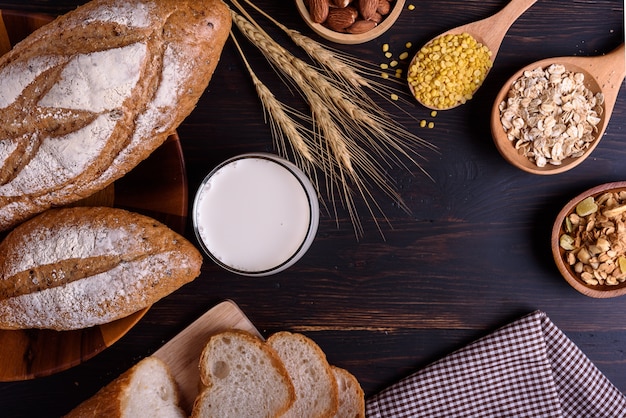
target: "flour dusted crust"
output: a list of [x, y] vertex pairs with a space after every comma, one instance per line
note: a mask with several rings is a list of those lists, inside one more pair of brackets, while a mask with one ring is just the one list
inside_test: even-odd
[[127, 173], [159, 146], [191, 112], [209, 83], [230, 30], [231, 22], [228, 7], [220, 0], [94, 0], [59, 18], [35, 32], [0, 59], [0, 115], [4, 123], [0, 126], [0, 230], [6, 230], [50, 207], [63, 205], [91, 195]]
[[75, 207], [60, 209], [51, 209], [18, 226], [0, 244], [0, 329], [45, 328], [60, 330], [79, 329], [110, 322], [129, 315], [152, 304], [199, 276], [202, 257], [196, 248], [183, 237], [151, 218], [124, 210], [104, 207]]

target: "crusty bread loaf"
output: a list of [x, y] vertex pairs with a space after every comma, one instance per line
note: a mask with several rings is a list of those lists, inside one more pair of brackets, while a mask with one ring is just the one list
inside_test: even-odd
[[316, 417], [333, 417], [338, 410], [338, 392], [336, 379], [323, 351], [314, 341], [302, 334], [285, 331], [281, 331], [273, 334], [267, 339], [267, 343], [275, 350], [288, 371], [296, 392], [296, 400], [284, 416], [297, 418]]
[[72, 410], [64, 417], [69, 418], [134, 418], [138, 417], [161, 418], [182, 418], [187, 416], [178, 405], [179, 397], [177, 386], [165, 363], [155, 357], [147, 357]]
[[229, 8], [220, 0], [93, 0], [37, 30], [0, 58], [0, 112], [3, 122], [0, 126], [0, 230], [5, 230], [52, 206], [61, 206], [93, 194], [127, 173], [159, 146], [191, 112], [210, 81], [231, 27]]
[[286, 370], [272, 349], [259, 338], [244, 331], [230, 330], [212, 336], [201, 354], [200, 363], [200, 376], [205, 387], [195, 401], [192, 414], [192, 418], [209, 417], [256, 417], [263, 418], [280, 416], [293, 403], [295, 396], [294, 389]]
[[60, 330], [79, 329], [110, 322], [149, 306], [199, 276], [202, 257], [196, 248], [183, 237], [152, 218], [123, 210], [105, 207], [76, 207], [72, 208], [51, 209], [20, 225], [10, 232], [0, 245], [0, 329], [45, 328]]
[[330, 365], [337, 381], [339, 400], [338, 409], [335, 418], [365, 418], [365, 404], [364, 393], [356, 377], [346, 370], [335, 366]]

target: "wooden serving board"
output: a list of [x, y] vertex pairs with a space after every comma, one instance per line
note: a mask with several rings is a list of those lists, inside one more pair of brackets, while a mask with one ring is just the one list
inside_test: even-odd
[[233, 301], [227, 300], [213, 307], [158, 350], [152, 355], [166, 362], [179, 387], [181, 396], [181, 405], [186, 412], [190, 414], [195, 399], [199, 392], [200, 379], [199, 372], [199, 357], [210, 336], [222, 331], [230, 329], [241, 329], [252, 333], [261, 337], [261, 335], [251, 322]]

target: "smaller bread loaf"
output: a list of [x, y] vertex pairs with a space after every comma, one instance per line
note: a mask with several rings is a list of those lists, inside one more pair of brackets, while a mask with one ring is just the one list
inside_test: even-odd
[[346, 370], [335, 366], [330, 365], [337, 382], [339, 399], [339, 403], [337, 413], [335, 414], [335, 418], [365, 418], [365, 405], [364, 392], [355, 376]]
[[96, 393], [96, 394], [79, 405], [67, 414], [65, 418], [92, 418], [96, 417], [119, 418], [125, 417], [130, 418], [140, 417], [159, 418], [182, 418], [187, 416], [178, 405], [179, 397], [177, 386], [166, 364], [155, 357], [147, 357]]
[[259, 338], [244, 331], [231, 330], [222, 332], [210, 338], [200, 357], [200, 374], [202, 383], [205, 387], [195, 401], [192, 414], [192, 418], [207, 417], [272, 417], [281, 416], [293, 403], [295, 396], [294, 389], [286, 370], [274, 351]]
[[296, 418], [315, 417], [333, 417], [338, 411], [338, 392], [336, 379], [323, 351], [314, 341], [302, 334], [282, 331], [271, 335], [267, 340], [267, 344], [275, 350], [288, 371], [294, 386], [296, 394], [296, 400], [290, 408], [283, 416]]
[[75, 207], [47, 211], [20, 225], [8, 234], [0, 246], [0, 329], [42, 328], [64, 330], [85, 328], [119, 319], [151, 305], [197, 277], [200, 272], [202, 257], [198, 250], [186, 239], [159, 222], [149, 217], [119, 209], [104, 207]]

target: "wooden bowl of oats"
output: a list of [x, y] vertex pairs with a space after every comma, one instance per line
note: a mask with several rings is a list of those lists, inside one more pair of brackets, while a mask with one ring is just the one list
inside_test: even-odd
[[597, 146], [608, 124], [622, 83], [626, 74], [623, 44], [609, 54], [596, 57], [569, 57], [551, 58], [535, 62], [517, 71], [504, 85], [495, 99], [491, 114], [491, 130], [493, 139], [499, 152], [509, 163], [529, 173], [543, 175], [557, 174], [570, 170], [584, 161]]
[[582, 193], [571, 200], [565, 205], [556, 218], [551, 235], [551, 244], [553, 256], [559, 271], [571, 286], [584, 295], [596, 298], [608, 298], [626, 295], [626, 180], [597, 186]]
[[295, 0], [299, 13], [307, 25], [316, 33], [326, 39], [339, 44], [358, 44], [367, 42], [376, 38], [390, 29], [402, 12], [406, 0], [387, 0], [383, 1], [375, 0]]

